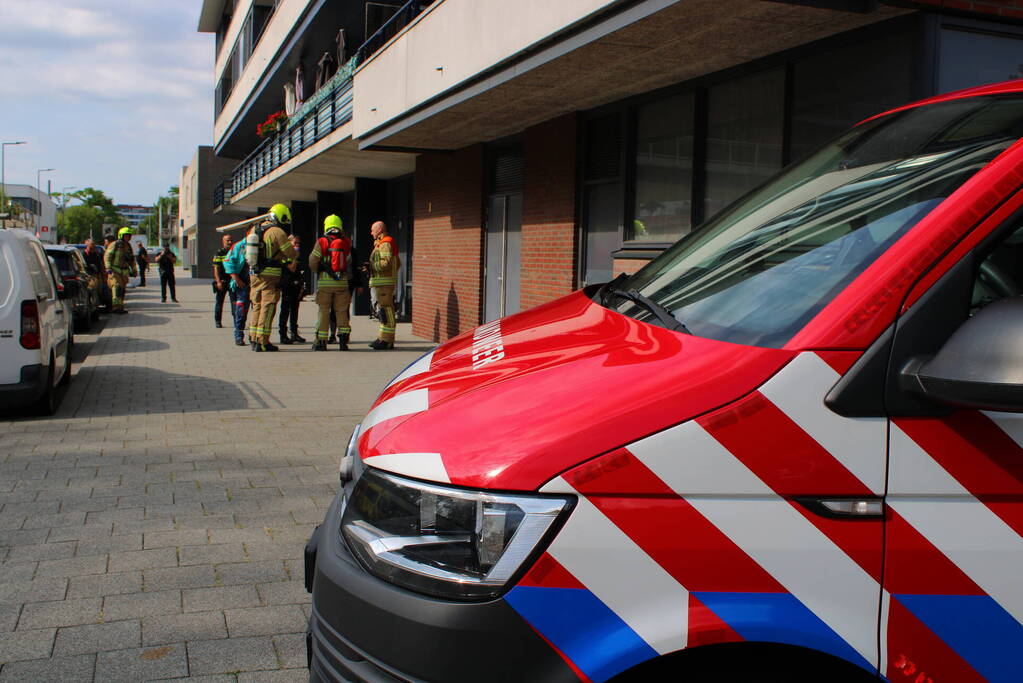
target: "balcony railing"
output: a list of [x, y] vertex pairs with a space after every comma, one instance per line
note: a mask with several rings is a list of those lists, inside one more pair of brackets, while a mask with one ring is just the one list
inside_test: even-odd
[[225, 179], [215, 186], [213, 192], [213, 211], [217, 212], [223, 209], [226, 205], [230, 203], [232, 195], [232, 183], [231, 179]]
[[363, 63], [416, 18], [428, 7], [432, 4], [435, 0], [410, 0], [399, 9], [372, 35], [359, 47], [353, 55], [353, 59], [359, 64]]
[[[347, 66], [341, 70], [289, 119], [286, 129], [264, 140], [233, 172], [230, 180], [223, 184], [220, 207], [238, 194], [352, 119], [352, 89], [351, 70]], [[214, 203], [216, 208], [218, 199], [215, 188]]]
[[345, 65], [289, 118], [286, 129], [262, 141], [256, 148], [233, 172], [231, 178], [215, 186], [213, 199], [214, 211], [220, 210], [231, 202], [233, 196], [237, 195], [352, 119], [353, 106], [352, 79], [356, 69], [432, 4], [434, 0], [410, 0], [398, 10], [368, 39], [359, 47]]

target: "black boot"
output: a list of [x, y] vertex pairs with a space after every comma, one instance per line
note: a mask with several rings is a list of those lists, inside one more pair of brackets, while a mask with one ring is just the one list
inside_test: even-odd
[[299, 335], [296, 331], [292, 331], [291, 335], [291, 339], [293, 343], [302, 344], [307, 342], [307, 340]]
[[350, 334], [339, 334], [338, 337], [339, 347], [339, 351], [349, 351], [348, 343]]
[[393, 342], [376, 339], [367, 346], [375, 350], [386, 350], [395, 348]]
[[327, 351], [327, 346], [326, 341], [321, 339], [317, 339], [319, 340], [314, 341], [311, 349], [314, 351]]
[[293, 340], [288, 337], [285, 333], [280, 333], [280, 339], [279, 343], [282, 345], [289, 345], [293, 344]]
[[259, 344], [261, 350], [265, 352], [275, 352], [279, 351], [279, 347], [267, 341], [263, 343]]

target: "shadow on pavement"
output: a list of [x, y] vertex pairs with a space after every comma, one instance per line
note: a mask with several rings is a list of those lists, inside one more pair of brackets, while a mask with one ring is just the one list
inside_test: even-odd
[[106, 337], [106, 344], [99, 346], [93, 346], [86, 352], [90, 355], [107, 355], [117, 353], [134, 353], [166, 350], [170, 348], [169, 344], [161, 340], [143, 339], [122, 335], [115, 335], [111, 334]]
[[179, 308], [182, 305], [178, 303], [168, 302], [167, 303], [156, 301], [157, 302], [145, 303], [139, 303], [131, 302], [127, 304], [127, 309], [129, 313], [139, 311], [146, 311], [167, 310], [171, 307], [175, 309]]
[[151, 414], [256, 409], [264, 407], [264, 403], [245, 393], [239, 385], [218, 379], [172, 372], [144, 366], [114, 365], [84, 367], [74, 379], [56, 416], [65, 418], [72, 417], [119, 416]]
[[[169, 318], [165, 316], [156, 316], [143, 313], [133, 313], [130, 304], [127, 309], [129, 314], [122, 316], [117, 316], [117, 322], [123, 321], [125, 325], [140, 326], [164, 325], [170, 322]], [[116, 323], [110, 326], [113, 330], [121, 326]]]

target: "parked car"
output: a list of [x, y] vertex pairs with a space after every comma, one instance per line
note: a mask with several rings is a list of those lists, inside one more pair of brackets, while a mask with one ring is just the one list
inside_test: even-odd
[[145, 248], [149, 258], [150, 267], [155, 267], [155, 263], [156, 259], [163, 251], [162, 247], [154, 246], [150, 246]]
[[87, 332], [91, 329], [93, 321], [98, 318], [101, 294], [100, 290], [99, 275], [85, 260], [80, 251], [71, 245], [49, 245], [44, 248], [56, 264], [63, 283], [74, 282], [79, 283], [76, 294], [68, 299], [73, 308], [74, 326], [77, 331]]
[[85, 244], [75, 244], [74, 247], [80, 251], [88, 264], [91, 260], [95, 261], [94, 266], [97, 272], [100, 307], [109, 312], [112, 302], [112, 294], [108, 284], [103, 261], [105, 250], [103, 246], [96, 244], [94, 248], [98, 254], [98, 258], [90, 259], [87, 253]]
[[79, 284], [73, 281], [64, 284], [38, 239], [23, 230], [0, 230], [0, 357], [0, 409], [8, 410], [29, 407], [40, 414], [51, 414], [57, 409], [58, 387], [70, 381], [70, 357], [73, 335], [70, 309], [64, 299], [76, 296]]
[[639, 270], [458, 335], [396, 375], [356, 429], [340, 464], [341, 488], [306, 549], [306, 587], [313, 593], [308, 637], [311, 681], [687, 681], [801, 683], [812, 681], [1020, 681], [1023, 613], [1023, 80], [935, 97], [870, 118], [754, 189]]

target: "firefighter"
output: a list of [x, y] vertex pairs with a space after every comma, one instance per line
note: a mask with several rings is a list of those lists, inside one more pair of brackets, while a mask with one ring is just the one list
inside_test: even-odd
[[122, 227], [118, 232], [118, 238], [109, 244], [104, 256], [104, 263], [108, 279], [108, 283], [112, 293], [112, 303], [111, 312], [117, 314], [125, 314], [124, 302], [126, 287], [129, 277], [134, 277], [137, 273], [134, 254], [130, 242], [133, 232], [130, 227]]
[[252, 350], [257, 352], [278, 351], [279, 347], [271, 343], [270, 339], [280, 294], [279, 285], [282, 273], [282, 259], [293, 259], [287, 267], [293, 271], [296, 266], [293, 260], [296, 256], [294, 248], [284, 228], [292, 226], [290, 209], [283, 204], [274, 204], [270, 210], [271, 216], [262, 222], [253, 232], [258, 239], [258, 263], [254, 266], [250, 261], [250, 290], [249, 336], [252, 343]]
[[381, 323], [379, 329], [378, 338], [368, 345], [376, 350], [393, 349], [396, 327], [396, 320], [394, 304], [394, 295], [397, 282], [397, 274], [400, 267], [400, 261], [393, 237], [389, 236], [386, 225], [380, 220], [371, 225], [371, 234], [374, 240], [374, 248], [370, 255], [368, 267], [370, 276], [369, 283], [378, 304]]
[[309, 265], [312, 272], [318, 273], [316, 300], [318, 307], [316, 338], [312, 348], [315, 352], [327, 350], [330, 315], [332, 310], [337, 320], [337, 338], [340, 351], [347, 351], [351, 332], [349, 311], [351, 300], [349, 281], [351, 274], [351, 241], [343, 232], [342, 219], [336, 215], [330, 215], [324, 219], [324, 237], [318, 239], [309, 259]]

